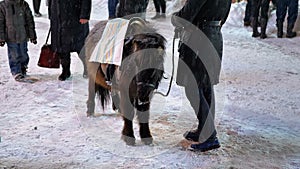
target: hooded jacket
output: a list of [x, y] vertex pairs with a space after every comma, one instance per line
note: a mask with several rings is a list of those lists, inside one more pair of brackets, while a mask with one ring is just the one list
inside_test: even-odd
[[19, 43], [28, 41], [28, 39], [36, 39], [35, 25], [31, 10], [27, 2], [23, 0], [5, 0], [0, 2], [0, 40], [3, 41], [3, 40], [7, 42]]

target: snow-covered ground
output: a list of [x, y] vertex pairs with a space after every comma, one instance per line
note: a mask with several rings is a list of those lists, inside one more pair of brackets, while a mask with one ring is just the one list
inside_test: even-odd
[[[222, 145], [219, 149], [204, 153], [196, 153], [185, 149], [186, 142], [183, 138], [182, 134], [196, 125], [196, 119], [182, 88], [173, 83], [172, 90], [168, 98], [164, 98], [156, 94], [153, 100], [150, 126], [154, 139], [154, 146], [145, 146], [139, 140], [136, 123], [135, 130], [138, 141], [136, 146], [126, 146], [120, 138], [122, 125], [122, 118], [110, 109], [103, 111], [98, 107], [96, 112], [98, 117], [92, 118], [86, 118], [87, 80], [82, 78], [82, 66], [76, 54], [72, 54], [72, 79], [63, 82], [56, 80], [61, 70], [41, 68], [37, 66], [40, 49], [45, 40], [49, 25], [45, 3], [42, 0], [41, 11], [43, 17], [35, 18], [38, 37], [38, 45], [29, 44], [30, 61], [29, 68], [29, 74], [41, 80], [34, 84], [27, 84], [15, 82], [10, 73], [8, 63], [6, 47], [0, 49], [0, 138], [0, 168], [52, 168], [181, 168], [272, 168], [276, 169], [283, 168], [300, 169], [300, 163], [300, 70], [300, 36], [292, 39], [276, 39], [275, 13], [271, 12], [267, 33], [269, 38], [263, 40], [251, 37], [251, 29], [243, 27], [243, 19], [245, 3], [233, 4], [229, 18], [223, 28], [224, 44], [224, 53], [220, 83], [216, 87], [216, 97], [217, 103], [216, 122], [219, 139]], [[173, 29], [168, 16], [167, 20], [157, 20], [157, 22], [148, 19], [168, 40], [166, 67], [170, 69]], [[93, 0], [91, 27], [98, 21], [107, 18], [107, 0]], [[168, 0], [168, 14], [172, 13], [180, 4]], [[150, 1], [148, 17], [154, 16], [153, 5]], [[159, 90], [166, 91], [168, 80], [162, 82]], [[296, 30], [300, 34], [300, 25], [298, 20]]]

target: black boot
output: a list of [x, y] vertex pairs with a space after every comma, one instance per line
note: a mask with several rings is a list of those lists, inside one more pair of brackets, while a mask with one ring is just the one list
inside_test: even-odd
[[71, 74], [70, 69], [70, 54], [68, 55], [67, 53], [66, 55], [62, 55], [60, 56], [62, 68], [62, 72], [60, 76], [58, 78], [59, 80], [64, 81], [68, 78], [69, 78]]
[[261, 20], [261, 33], [260, 38], [263, 39], [267, 38], [266, 33], [267, 23], [267, 19], [263, 18]]
[[278, 38], [282, 38], [283, 36], [283, 22], [281, 21], [277, 21], [277, 36]]
[[294, 24], [292, 24], [288, 23], [287, 30], [286, 38], [287, 36], [287, 38], [291, 38], [296, 37], [297, 33], [296, 35], [296, 32], [293, 32]]
[[258, 31], [257, 26], [258, 28], [258, 19], [256, 18], [252, 18], [252, 24], [253, 32], [252, 37], [259, 37], [261, 35]]

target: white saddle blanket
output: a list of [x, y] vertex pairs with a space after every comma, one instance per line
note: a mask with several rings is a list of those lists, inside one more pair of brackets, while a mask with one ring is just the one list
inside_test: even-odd
[[123, 49], [125, 35], [130, 21], [125, 19], [120, 18], [116, 18], [108, 21], [105, 28], [101, 38], [99, 42], [97, 44], [91, 56], [89, 61], [92, 62], [97, 62], [102, 63], [113, 64], [119, 66], [121, 65]]

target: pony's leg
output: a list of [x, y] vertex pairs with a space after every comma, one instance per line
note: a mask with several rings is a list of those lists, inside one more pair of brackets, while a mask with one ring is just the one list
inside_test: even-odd
[[77, 51], [78, 56], [82, 63], [84, 68], [83, 75], [84, 78], [87, 78], [88, 76], [87, 68], [86, 57], [85, 50], [84, 49], [81, 51]]
[[128, 91], [124, 90], [126, 91], [120, 91], [120, 111], [122, 114], [124, 122], [124, 124], [122, 132], [122, 137], [120, 138], [125, 141], [127, 145], [133, 145], [135, 144], [135, 140], [133, 128], [133, 121], [132, 123], [134, 116], [134, 109], [132, 103], [131, 105], [131, 100], [129, 97]]
[[139, 122], [140, 128], [139, 130], [141, 139], [142, 142], [147, 145], [152, 144], [153, 140], [149, 127], [149, 113], [150, 105], [151, 104], [147, 103], [143, 105], [140, 105], [136, 104], [137, 110], [137, 117]]
[[89, 78], [88, 89], [88, 93], [87, 108], [87, 116], [90, 117], [88, 116], [92, 116], [94, 115], [95, 105], [95, 94], [96, 96], [95, 87], [95, 80], [94, 82], [93, 78]]
[[132, 119], [128, 119], [125, 117], [123, 117], [124, 123], [123, 129], [122, 131], [122, 135], [121, 139], [124, 140], [127, 145], [135, 145], [135, 140], [133, 128], [133, 124]]

